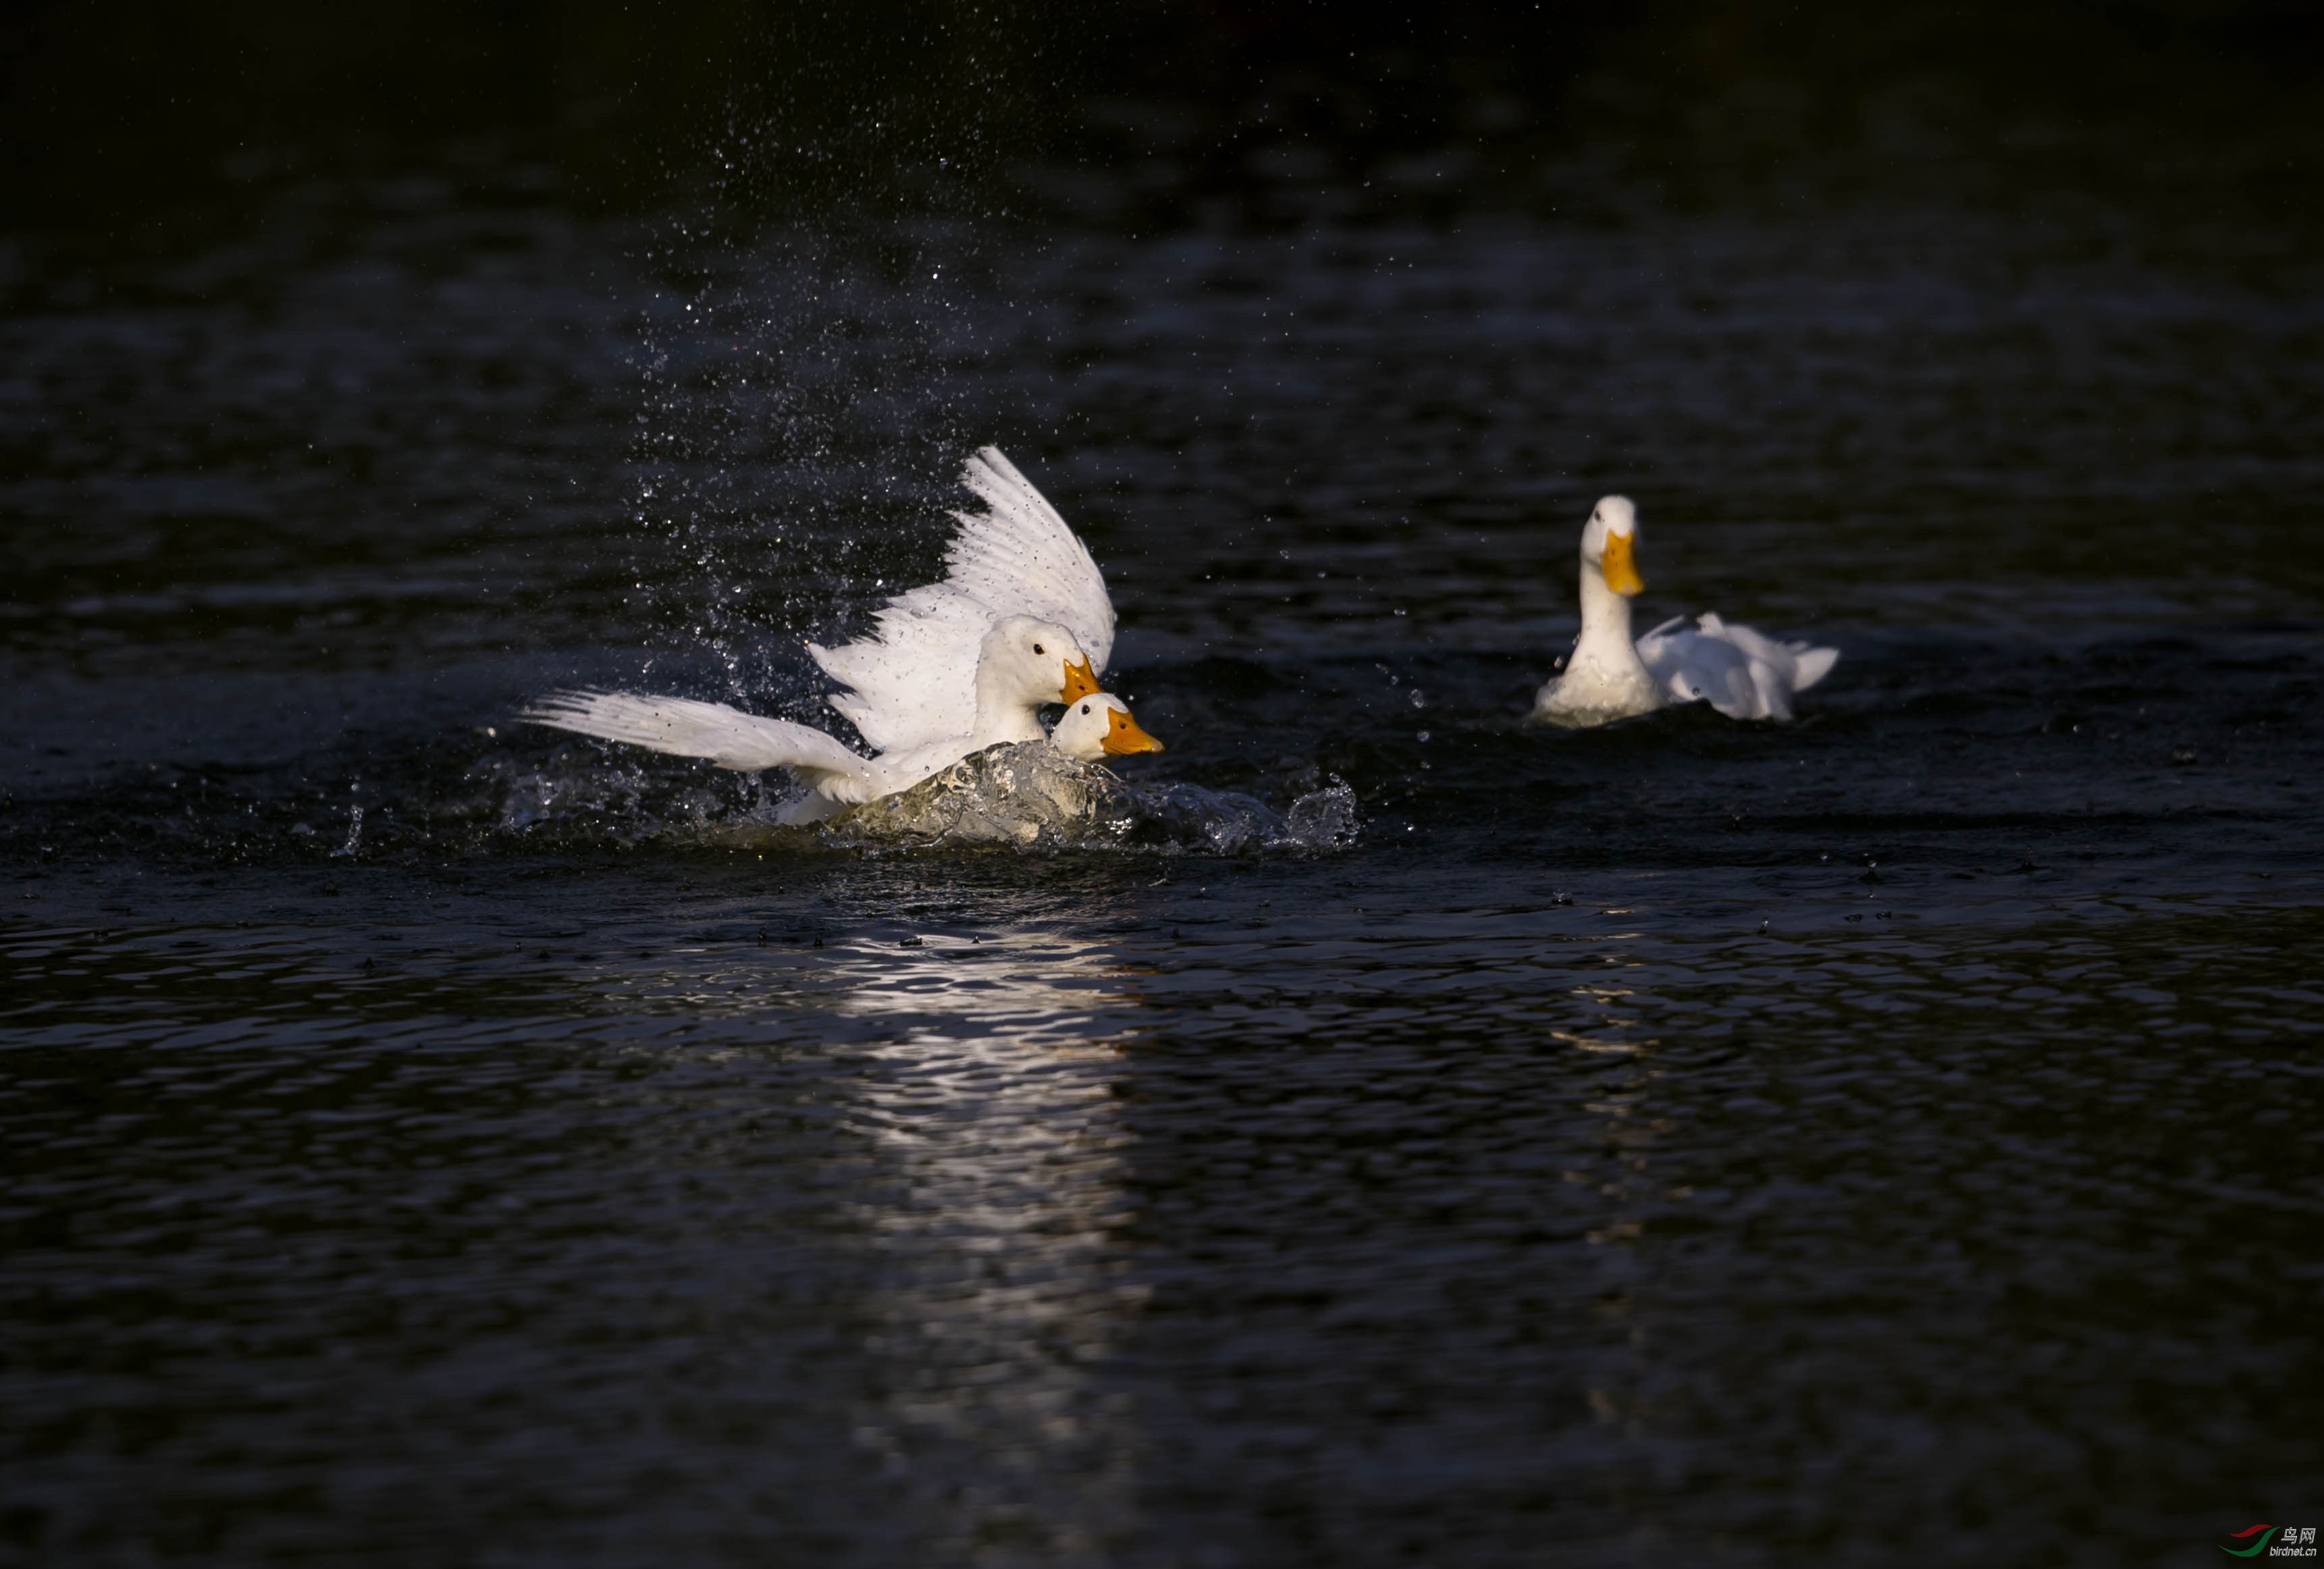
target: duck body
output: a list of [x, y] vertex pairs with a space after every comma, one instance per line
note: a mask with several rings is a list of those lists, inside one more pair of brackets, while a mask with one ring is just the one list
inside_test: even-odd
[[1633, 551], [1637, 528], [1635, 509], [1626, 497], [1608, 496], [1597, 503], [1582, 539], [1579, 588], [1582, 626], [1563, 672], [1538, 690], [1532, 715], [1536, 721], [1568, 727], [1589, 727], [1653, 711], [1668, 699], [1643, 661], [1630, 634], [1630, 598], [1644, 587], [1636, 569]]
[[1536, 720], [1566, 727], [1588, 727], [1653, 711], [1667, 701], [1664, 690], [1643, 661], [1631, 636], [1629, 598], [1609, 584], [1602, 562], [1585, 552], [1581, 580], [1582, 627], [1563, 673], [1537, 692], [1533, 715]]
[[1681, 630], [1684, 618], [1674, 618], [1633, 641], [1629, 600], [1645, 586], [1634, 565], [1637, 527], [1635, 506], [1628, 497], [1601, 497], [1582, 533], [1579, 592], [1582, 626], [1562, 674], [1539, 688], [1532, 719], [1567, 727], [1589, 727], [1654, 711], [1668, 705], [1706, 701], [1729, 718], [1790, 720], [1792, 697], [1821, 681], [1838, 661], [1838, 650], [1769, 639], [1748, 626], [1726, 623], [1715, 614], [1704, 614], [1692, 630]]

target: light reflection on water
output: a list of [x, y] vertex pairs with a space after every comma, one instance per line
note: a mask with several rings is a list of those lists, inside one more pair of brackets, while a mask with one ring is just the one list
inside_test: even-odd
[[[965, 1543], [1011, 1538], [1079, 1555], [1126, 1534], [1135, 1523], [1136, 1447], [1120, 1395], [1093, 1384], [1093, 1372], [1119, 1352], [1121, 1325], [1148, 1295], [1110, 1233], [1121, 1218], [1124, 1130], [1114, 1094], [1120, 1050], [1138, 998], [1111, 953], [1051, 934], [1001, 934], [990, 957], [965, 942], [929, 946], [878, 971], [838, 1001], [845, 1011], [891, 1017], [899, 1032], [863, 1049], [882, 1070], [865, 1074], [851, 1121], [890, 1169], [894, 1199], [860, 1214], [865, 1241], [881, 1257], [880, 1287], [870, 1309], [892, 1393], [856, 1427], [855, 1439], [905, 1465], [933, 1445], [954, 1451], [945, 1463], [919, 1470], [915, 1493], [958, 1522], [941, 1537]], [[977, 1481], [964, 1493], [954, 1480], [972, 1455]]]
[[[1087, 1371], [1115, 1350], [1117, 1324], [1145, 1297], [1108, 1232], [1121, 1218], [1124, 1130], [1115, 1099], [1123, 1049], [1144, 1027], [1136, 976], [1113, 947], [1047, 923], [985, 926], [976, 935], [841, 939], [814, 949], [698, 947], [641, 967], [606, 1000], [652, 1016], [725, 1021], [715, 1045], [681, 1034], [666, 1048], [708, 1058], [751, 1053], [752, 1038], [770, 1038], [792, 1051], [826, 1032], [847, 1039], [829, 1061], [845, 1094], [835, 1126], [870, 1153], [873, 1168], [843, 1229], [872, 1260], [864, 1342], [889, 1398], [860, 1417], [853, 1436], [910, 1481], [918, 1471], [948, 1479], [970, 1454], [995, 1472], [977, 1499], [950, 1498], [950, 1482], [921, 1481], [923, 1509], [960, 1512], [1066, 1544], [1120, 1527], [1128, 1502], [1127, 1443], [1116, 1413], [1099, 1414]], [[1088, 1452], [1069, 1493], [1038, 1480], [1059, 1466], [1060, 1451]], [[924, 1451], [949, 1446], [962, 1452], [929, 1469]]]
[[973, 937], [927, 934], [908, 948], [893, 939], [846, 942], [794, 957], [786, 1007], [807, 1006], [874, 1029], [848, 1050], [844, 1131], [868, 1150], [872, 1171], [846, 1208], [846, 1245], [865, 1253], [860, 1342], [878, 1398], [861, 1404], [848, 1437], [879, 1463], [925, 1551], [1091, 1555], [1135, 1529], [1138, 1442], [1126, 1396], [1097, 1381], [1148, 1291], [1111, 1235], [1123, 1218], [1124, 1129], [1116, 1095], [1122, 1049], [1142, 1026], [1135, 978], [1113, 950], [1052, 922], [983, 928]]

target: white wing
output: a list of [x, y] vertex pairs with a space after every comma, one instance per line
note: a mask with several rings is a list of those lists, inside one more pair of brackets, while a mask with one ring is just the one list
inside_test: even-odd
[[1820, 648], [1794, 644], [1794, 677], [1793, 689], [1795, 693], [1807, 690], [1826, 677], [1835, 666], [1840, 657], [1840, 651], [1832, 648]]
[[954, 513], [961, 527], [946, 550], [945, 579], [899, 595], [877, 612], [872, 635], [832, 650], [809, 643], [808, 651], [827, 674], [851, 689], [828, 699], [881, 752], [916, 747], [970, 733], [974, 716], [974, 673], [982, 641], [997, 620], [1021, 614], [1056, 623], [1074, 633], [1098, 674], [1109, 660], [1116, 621], [1102, 574], [1085, 547], [1054, 508], [996, 448], [987, 447], [967, 462], [961, 480], [990, 510]]
[[619, 692], [569, 692], [552, 694], [519, 715], [523, 719], [601, 739], [633, 744], [666, 753], [706, 759], [723, 768], [747, 771], [785, 767], [821, 794], [846, 800], [864, 799], [873, 784], [871, 764], [829, 735], [797, 723], [750, 715], [726, 706], [674, 697], [654, 697]]
[[1725, 623], [1716, 614], [1707, 614], [1698, 619], [1699, 631], [1673, 631], [1678, 621], [1664, 623], [1637, 640], [1637, 652], [1651, 676], [1674, 703], [1705, 700], [1731, 718], [1790, 720], [1792, 696], [1821, 681], [1837, 663], [1839, 651], [1799, 642], [1776, 642], [1746, 625]]
[[1667, 632], [1659, 628], [1637, 641], [1637, 652], [1649, 675], [1674, 704], [1707, 700], [1722, 713], [1738, 719], [1768, 716], [1759, 710], [1747, 658], [1730, 643], [1693, 631]]

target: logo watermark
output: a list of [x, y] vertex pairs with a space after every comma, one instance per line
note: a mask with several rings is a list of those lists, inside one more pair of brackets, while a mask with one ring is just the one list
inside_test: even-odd
[[2291, 1527], [2260, 1523], [2232, 1534], [2231, 1539], [2246, 1545], [2222, 1546], [2222, 1552], [2239, 1558], [2255, 1558], [2264, 1555], [2272, 1558], [2315, 1558], [2318, 1555], [2316, 1527]]

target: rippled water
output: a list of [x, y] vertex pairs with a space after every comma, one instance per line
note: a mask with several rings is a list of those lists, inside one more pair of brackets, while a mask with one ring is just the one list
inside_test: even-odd
[[[2297, 248], [2156, 249], [2107, 214], [1894, 210], [1207, 234], [942, 227], [712, 248], [410, 181], [280, 203], [244, 237], [99, 296], [36, 273], [1, 323], [7, 847], [0, 1353], [7, 1553], [40, 1562], [1235, 1564], [2145, 1561], [2319, 1501], [2324, 1288], [2324, 742], [2318, 279]], [[1260, 823], [1344, 780], [1352, 842], [853, 850], [764, 831], [770, 786], [512, 724], [520, 702], [559, 684], [622, 680], [816, 715], [798, 636], [827, 636], [933, 562], [961, 453], [999, 438], [1092, 539], [1125, 620], [1112, 681], [1171, 750], [1118, 771], [1148, 802], [1248, 800]], [[1646, 617], [1707, 608], [1844, 651], [1787, 728], [1682, 711], [1573, 735], [1519, 723], [1572, 628], [1573, 540], [1591, 498], [1618, 487], [1641, 502]]]

